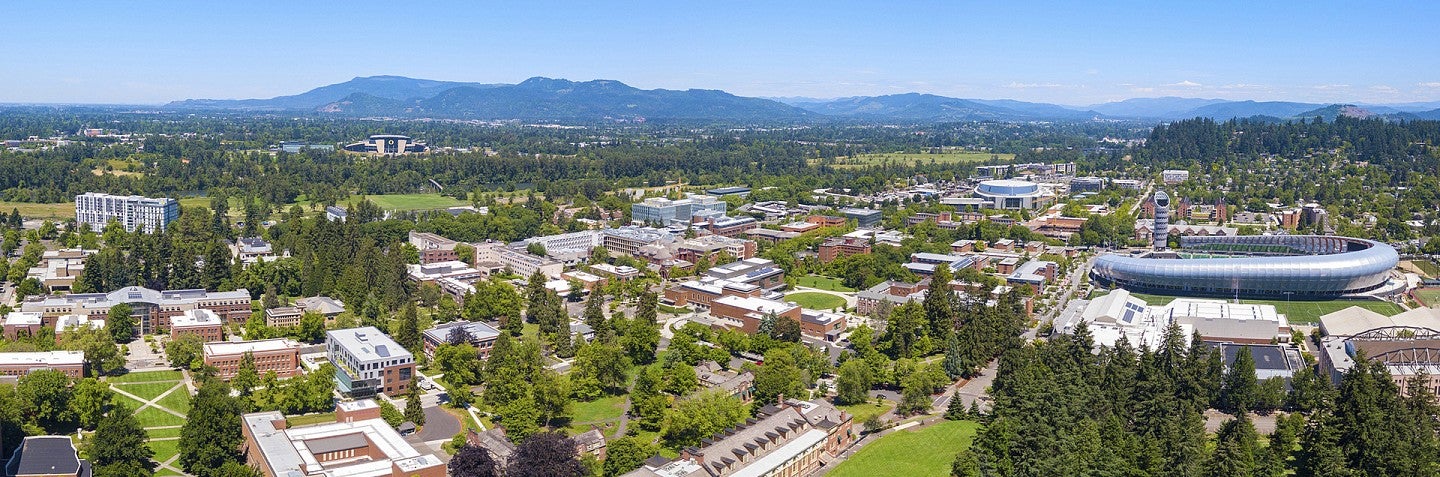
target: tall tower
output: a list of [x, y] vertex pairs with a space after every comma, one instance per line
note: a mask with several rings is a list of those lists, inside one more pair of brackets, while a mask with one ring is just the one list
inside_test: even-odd
[[1157, 191], [1154, 196], [1154, 201], [1155, 207], [1153, 233], [1155, 250], [1163, 250], [1167, 247], [1168, 239], [1168, 233], [1169, 211], [1170, 199], [1166, 193], [1162, 191]]

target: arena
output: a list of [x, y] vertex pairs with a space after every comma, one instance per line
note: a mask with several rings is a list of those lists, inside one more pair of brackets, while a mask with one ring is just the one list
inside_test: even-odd
[[1140, 292], [1209, 296], [1313, 299], [1328, 298], [1367, 293], [1384, 287], [1399, 258], [1395, 250], [1388, 245], [1370, 240], [1336, 236], [1277, 235], [1273, 236], [1183, 236], [1179, 250], [1148, 253], [1136, 256], [1118, 254], [1102, 255], [1096, 259], [1091, 274], [1098, 283]]

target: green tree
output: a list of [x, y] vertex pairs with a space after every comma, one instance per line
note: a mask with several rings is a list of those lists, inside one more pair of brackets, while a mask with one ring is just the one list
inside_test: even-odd
[[851, 359], [840, 366], [839, 373], [836, 379], [837, 394], [836, 399], [837, 403], [844, 405], [858, 404], [866, 402], [869, 398], [868, 393], [872, 386], [871, 382], [870, 369], [863, 360]]
[[114, 341], [118, 343], [127, 343], [133, 340], [135, 331], [136, 322], [132, 315], [133, 311], [130, 305], [122, 303], [111, 307], [108, 314], [105, 327], [107, 332], [111, 335]]
[[414, 423], [418, 426], [424, 426], [426, 421], [424, 412], [422, 408], [421, 398], [418, 386], [411, 386], [406, 396], [406, 406], [404, 412], [404, 417], [406, 420]]
[[94, 468], [95, 475], [127, 476], [146, 476], [153, 475], [156, 464], [152, 459], [154, 454], [146, 442], [146, 434], [133, 412], [122, 405], [117, 405], [100, 420], [93, 436], [89, 439], [86, 452]]
[[249, 352], [243, 354], [235, 376], [231, 379], [231, 385], [237, 390], [239, 395], [243, 398], [249, 397], [252, 392], [260, 383], [260, 376], [257, 369], [253, 354]]
[[326, 321], [324, 315], [312, 311], [308, 311], [301, 315], [298, 328], [294, 335], [295, 339], [308, 343], [318, 343], [324, 339]]
[[80, 327], [69, 331], [62, 335], [58, 345], [61, 349], [76, 351], [82, 351], [87, 365], [92, 372], [98, 374], [107, 374], [115, 372], [124, 367], [125, 361], [111, 334], [105, 331], [88, 327]]
[[73, 397], [70, 405], [75, 414], [80, 426], [86, 429], [96, 429], [101, 422], [107, 412], [109, 412], [114, 404], [114, 394], [109, 385], [94, 378], [86, 378], [76, 382], [74, 386]]
[[666, 377], [664, 385], [664, 391], [677, 396], [685, 396], [699, 388], [699, 378], [694, 366], [682, 361], [673, 363], [666, 369]]
[[227, 463], [241, 461], [239, 449], [242, 440], [240, 415], [242, 411], [239, 401], [230, 395], [230, 387], [218, 379], [210, 379], [203, 382], [192, 402], [184, 424], [181, 429], [179, 444], [180, 452], [178, 461], [182, 469], [189, 473], [201, 476], [218, 475], [219, 469]]
[[33, 423], [50, 434], [65, 434], [73, 431], [77, 422], [77, 416], [71, 406], [75, 391], [70, 386], [70, 379], [60, 371], [48, 370], [39, 370], [21, 377], [16, 386], [16, 396], [23, 404], [23, 414]]
[[648, 291], [641, 294], [636, 313], [632, 319], [628, 320], [621, 343], [632, 362], [641, 365], [653, 363], [656, 358], [656, 352], [661, 338], [661, 334], [657, 320], [658, 297], [653, 293]]
[[943, 368], [948, 376], [952, 379], [958, 379], [971, 369], [966, 363], [965, 356], [961, 348], [959, 340], [955, 333], [950, 333], [946, 339], [946, 346], [944, 358], [942, 362]]
[[483, 370], [483, 365], [475, 348], [468, 343], [455, 344], [443, 343], [435, 351], [431, 364], [444, 375], [442, 379], [456, 386], [470, 386], [482, 383], [480, 377]]
[[1226, 372], [1224, 380], [1224, 387], [1221, 394], [1224, 407], [1234, 413], [1241, 414], [1254, 408], [1258, 395], [1259, 388], [1255, 371], [1255, 365], [1249, 347], [1241, 347], [1234, 361]]
[[607, 477], [614, 477], [622, 475], [639, 468], [651, 456], [658, 452], [658, 448], [652, 444], [645, 442], [633, 437], [623, 437], [608, 443], [606, 447], [606, 458], [603, 464], [603, 475]]
[[421, 339], [418, 321], [418, 316], [416, 307], [413, 302], [407, 302], [402, 312], [398, 322], [395, 337], [396, 342], [407, 349], [413, 352], [417, 352], [421, 351]]
[[781, 394], [792, 398], [803, 399], [804, 385], [801, 376], [801, 371], [793, 354], [787, 348], [774, 348], [765, 354], [764, 365], [755, 370], [755, 401], [760, 402], [775, 402]]
[[203, 364], [203, 357], [202, 353], [203, 341], [199, 336], [192, 334], [185, 334], [173, 340], [169, 341], [165, 344], [165, 352], [171, 367], [185, 369], [196, 369]]
[[697, 445], [701, 439], [711, 436], [715, 433], [738, 424], [748, 416], [748, 405], [722, 391], [711, 389], [676, 403], [675, 407], [667, 414], [661, 435], [667, 446], [673, 448]]
[[381, 399], [379, 401], [382, 419], [392, 428], [397, 427], [406, 421], [404, 413], [397, 408], [388, 400]]

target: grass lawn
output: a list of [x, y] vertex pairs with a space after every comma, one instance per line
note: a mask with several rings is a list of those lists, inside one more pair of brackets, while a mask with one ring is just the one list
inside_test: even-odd
[[167, 381], [178, 382], [183, 379], [183, 375], [180, 371], [172, 370], [164, 370], [160, 371], [136, 372], [118, 376], [107, 377], [105, 380], [111, 383], [128, 383], [151, 382]]
[[[384, 210], [396, 210], [400, 211], [411, 210], [425, 210], [470, 205], [470, 203], [452, 198], [435, 194], [391, 194], [387, 195], [378, 195], [364, 196]], [[360, 198], [356, 197], [352, 201], [358, 202]], [[347, 205], [352, 200], [346, 200]]]
[[1440, 307], [1440, 288], [1425, 288], [1421, 289], [1415, 290], [1414, 294], [1428, 307]]
[[136, 417], [142, 427], [152, 427], [175, 426], [184, 425], [185, 418], [168, 413], [160, 409], [153, 407], [149, 407], [137, 412]]
[[290, 416], [286, 417], [286, 422], [289, 427], [295, 427], [325, 423], [331, 423], [335, 422], [335, 413], [332, 412], [328, 413], [323, 413], [298, 416]]
[[837, 407], [849, 413], [854, 416], [853, 423], [862, 424], [868, 419], [873, 416], [880, 416], [893, 409], [895, 405], [894, 401], [885, 400], [880, 404], [876, 404], [872, 402]]
[[598, 424], [610, 420], [617, 420], [621, 417], [626, 396], [608, 396], [589, 402], [574, 402], [572, 427], [589, 429], [589, 424]]
[[675, 307], [663, 304], [657, 304], [657, 308], [662, 311], [667, 313], [674, 314], [681, 314], [688, 313], [691, 311], [685, 307]]
[[[179, 440], [177, 439], [168, 440], [150, 441], [148, 444], [155, 454], [153, 458], [156, 462], [164, 462], [178, 454], [178, 450]], [[165, 474], [166, 470], [158, 470], [157, 475], [175, 475], [173, 474]], [[178, 461], [172, 465], [178, 468]]]
[[150, 429], [145, 430], [149, 438], [149, 439], [178, 438], [180, 435], [181, 427], [172, 427], [174, 428]]
[[[1389, 302], [1362, 300], [1329, 300], [1317, 301], [1295, 300], [1264, 300], [1242, 299], [1240, 303], [1249, 304], [1267, 304], [1275, 306], [1278, 313], [1285, 314], [1291, 323], [1309, 324], [1317, 322], [1321, 316], [1353, 306], [1359, 306], [1387, 316], [1395, 315], [1403, 311], [1399, 306]], [[1178, 297], [1160, 295], [1132, 293], [1132, 295], [1145, 301], [1151, 305], [1166, 305]]]
[[851, 157], [841, 157], [836, 159], [834, 164], [839, 168], [856, 168], [883, 164], [887, 163], [912, 165], [919, 164], [927, 164], [931, 162], [944, 164], [963, 163], [977, 163], [997, 159], [1001, 161], [1010, 161], [1014, 159], [1013, 154], [1000, 154], [977, 151], [954, 151], [934, 154], [924, 153], [886, 153], [864, 154]]
[[179, 382], [148, 382], [144, 383], [118, 384], [112, 384], [116, 388], [147, 400], [153, 399], [179, 384]]
[[807, 275], [797, 279], [797, 285], [799, 286], [839, 292], [852, 292], [857, 291], [853, 288], [844, 286], [839, 279], [816, 275]]
[[920, 430], [905, 430], [892, 433], [870, 443], [828, 475], [832, 477], [890, 475], [921, 476], [949, 476], [954, 458], [959, 452], [969, 447], [980, 424], [969, 421], [943, 421]]
[[75, 219], [75, 206], [73, 202], [55, 203], [35, 203], [0, 201], [0, 210], [7, 214], [14, 210], [18, 209], [21, 215], [26, 218], [47, 219]]
[[158, 405], [183, 414], [188, 413], [190, 404], [191, 397], [187, 388], [182, 387], [172, 392], [157, 402]]
[[844, 308], [847, 304], [845, 299], [841, 297], [829, 294], [816, 292], [799, 292], [789, 294], [785, 296], [786, 300], [792, 301], [804, 308], [815, 310], [832, 310], [836, 308]]

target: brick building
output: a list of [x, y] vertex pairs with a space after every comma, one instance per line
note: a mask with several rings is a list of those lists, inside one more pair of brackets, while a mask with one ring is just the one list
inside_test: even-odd
[[250, 353], [253, 357], [256, 369], [261, 377], [272, 370], [278, 377], [285, 378], [300, 375], [300, 343], [287, 339], [271, 339], [266, 340], [231, 342], [218, 342], [206, 343], [203, 347], [203, 357], [205, 364], [216, 368], [218, 378], [229, 380], [235, 376], [246, 353]]

